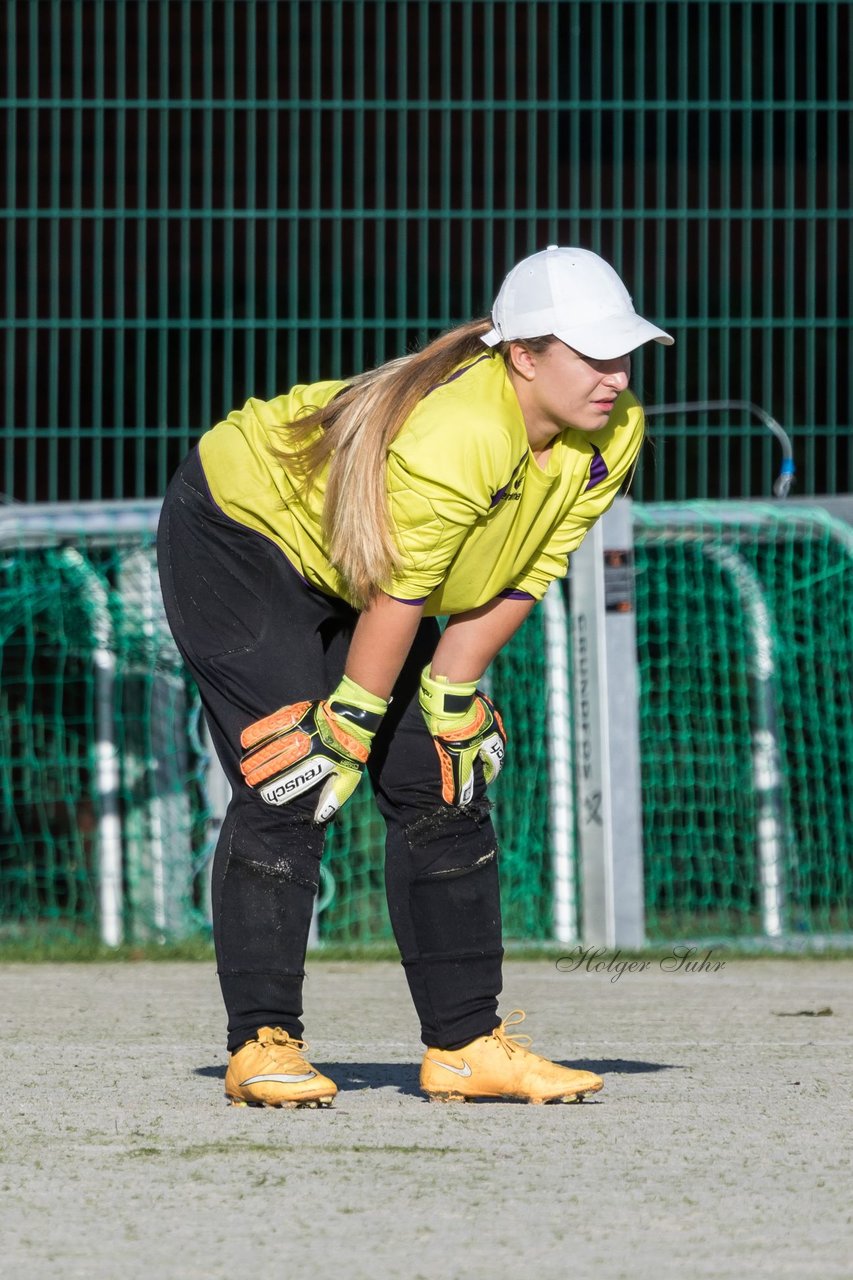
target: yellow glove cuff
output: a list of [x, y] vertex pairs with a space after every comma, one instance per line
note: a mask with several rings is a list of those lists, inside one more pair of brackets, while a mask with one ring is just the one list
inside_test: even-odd
[[422, 671], [419, 695], [420, 704], [432, 733], [455, 727], [468, 713], [477, 688], [477, 682], [452, 683], [445, 676], [431, 677], [429, 665]]

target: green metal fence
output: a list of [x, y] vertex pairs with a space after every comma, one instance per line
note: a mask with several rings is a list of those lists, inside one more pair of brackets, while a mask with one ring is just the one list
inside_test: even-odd
[[[760, 403], [794, 435], [802, 493], [853, 489], [849, 431], [851, 5], [833, 0], [309, 0], [5, 0], [0, 11], [7, 148], [2, 174], [4, 231], [4, 468], [0, 489], [18, 500], [159, 495], [177, 461], [204, 428], [250, 394], [270, 396], [298, 380], [345, 373], [399, 353], [442, 326], [486, 310], [503, 273], [517, 257], [554, 241], [587, 245], [609, 257], [630, 283], [637, 305], [678, 336], [673, 351], [646, 350], [637, 361], [636, 380], [647, 402], [732, 398]], [[638, 478], [638, 497], [767, 495], [777, 445], [755, 421], [701, 414], [688, 422], [659, 421]]]

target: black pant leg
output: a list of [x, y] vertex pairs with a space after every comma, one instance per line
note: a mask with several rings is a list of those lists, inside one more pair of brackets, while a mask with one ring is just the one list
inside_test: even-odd
[[353, 609], [306, 586], [277, 546], [226, 517], [211, 501], [197, 453], [184, 462], [166, 494], [158, 538], [158, 559], [166, 611], [175, 639], [197, 683], [215, 747], [232, 787], [232, 796], [220, 835], [213, 865], [213, 927], [219, 977], [228, 1016], [228, 1046], [232, 1051], [264, 1025], [278, 1025], [300, 1037], [305, 954], [325, 834], [312, 820], [316, 797], [309, 793], [278, 809], [267, 806], [243, 781], [239, 768], [241, 731], [252, 722], [291, 702], [324, 697], [339, 682], [356, 617]]
[[502, 987], [502, 934], [497, 842], [480, 765], [476, 766], [475, 794], [471, 804], [463, 808], [449, 806], [442, 800], [440, 766], [433, 741], [427, 730], [417, 697], [420, 671], [430, 659], [439, 637], [435, 622], [424, 623], [394, 691], [394, 698], [368, 763], [378, 803], [387, 824], [386, 887], [390, 916], [413, 1001], [420, 1019], [423, 1043], [452, 1050], [498, 1026], [497, 999]]

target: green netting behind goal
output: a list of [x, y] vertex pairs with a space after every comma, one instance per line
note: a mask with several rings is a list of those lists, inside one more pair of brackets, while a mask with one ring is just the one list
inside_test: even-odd
[[848, 931], [853, 921], [853, 788], [850, 765], [853, 754], [853, 539], [850, 528], [813, 512], [798, 517], [795, 509], [778, 507], [746, 509], [727, 504], [635, 508], [636, 569], [647, 930], [649, 937], [758, 935], [766, 932], [767, 883], [775, 884], [782, 932]]
[[196, 731], [199, 720], [198, 697], [161, 626], [151, 539], [121, 549], [61, 547], [4, 549], [0, 577], [0, 931], [6, 937], [64, 934], [85, 937], [103, 926], [105, 876], [117, 875], [118, 927], [128, 939], [183, 938], [197, 931], [205, 917], [204, 879], [199, 874], [207, 855], [209, 815], [205, 810], [202, 759]]
[[[853, 756], [853, 536], [847, 526], [787, 505], [635, 505], [637, 639], [640, 662], [640, 744], [647, 932], [650, 939], [849, 932], [853, 915], [853, 792], [849, 762]], [[0, 938], [109, 937], [141, 942], [205, 936], [209, 929], [209, 860], [226, 800], [218, 793], [197, 692], [181, 665], [163, 620], [151, 536], [81, 536], [60, 545], [4, 546], [0, 564]], [[577, 898], [577, 846], [563, 849], [572, 883], [555, 882], [552, 747], [572, 748], [548, 735], [571, 737], [569, 713], [563, 730], [542, 714], [556, 655], [541, 605], [490, 671], [491, 691], [504, 712], [510, 737], [509, 765], [493, 789], [506, 937], [538, 941], [553, 938], [555, 895]], [[325, 858], [315, 933], [321, 944], [390, 941], [383, 877], [384, 827], [365, 784], [333, 824]], [[572, 805], [559, 818], [564, 835]]]

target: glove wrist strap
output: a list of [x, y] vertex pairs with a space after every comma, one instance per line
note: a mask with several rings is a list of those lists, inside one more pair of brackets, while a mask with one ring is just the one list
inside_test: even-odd
[[345, 675], [327, 700], [332, 711], [336, 713], [341, 705], [349, 708], [353, 708], [362, 713], [358, 718], [358, 723], [372, 735], [376, 732], [388, 707], [388, 701], [370, 692]]
[[429, 665], [422, 671], [420, 689], [420, 700], [422, 708], [428, 715], [440, 718], [444, 718], [465, 715], [469, 709], [477, 689], [477, 682], [452, 683], [445, 677], [431, 677]]

